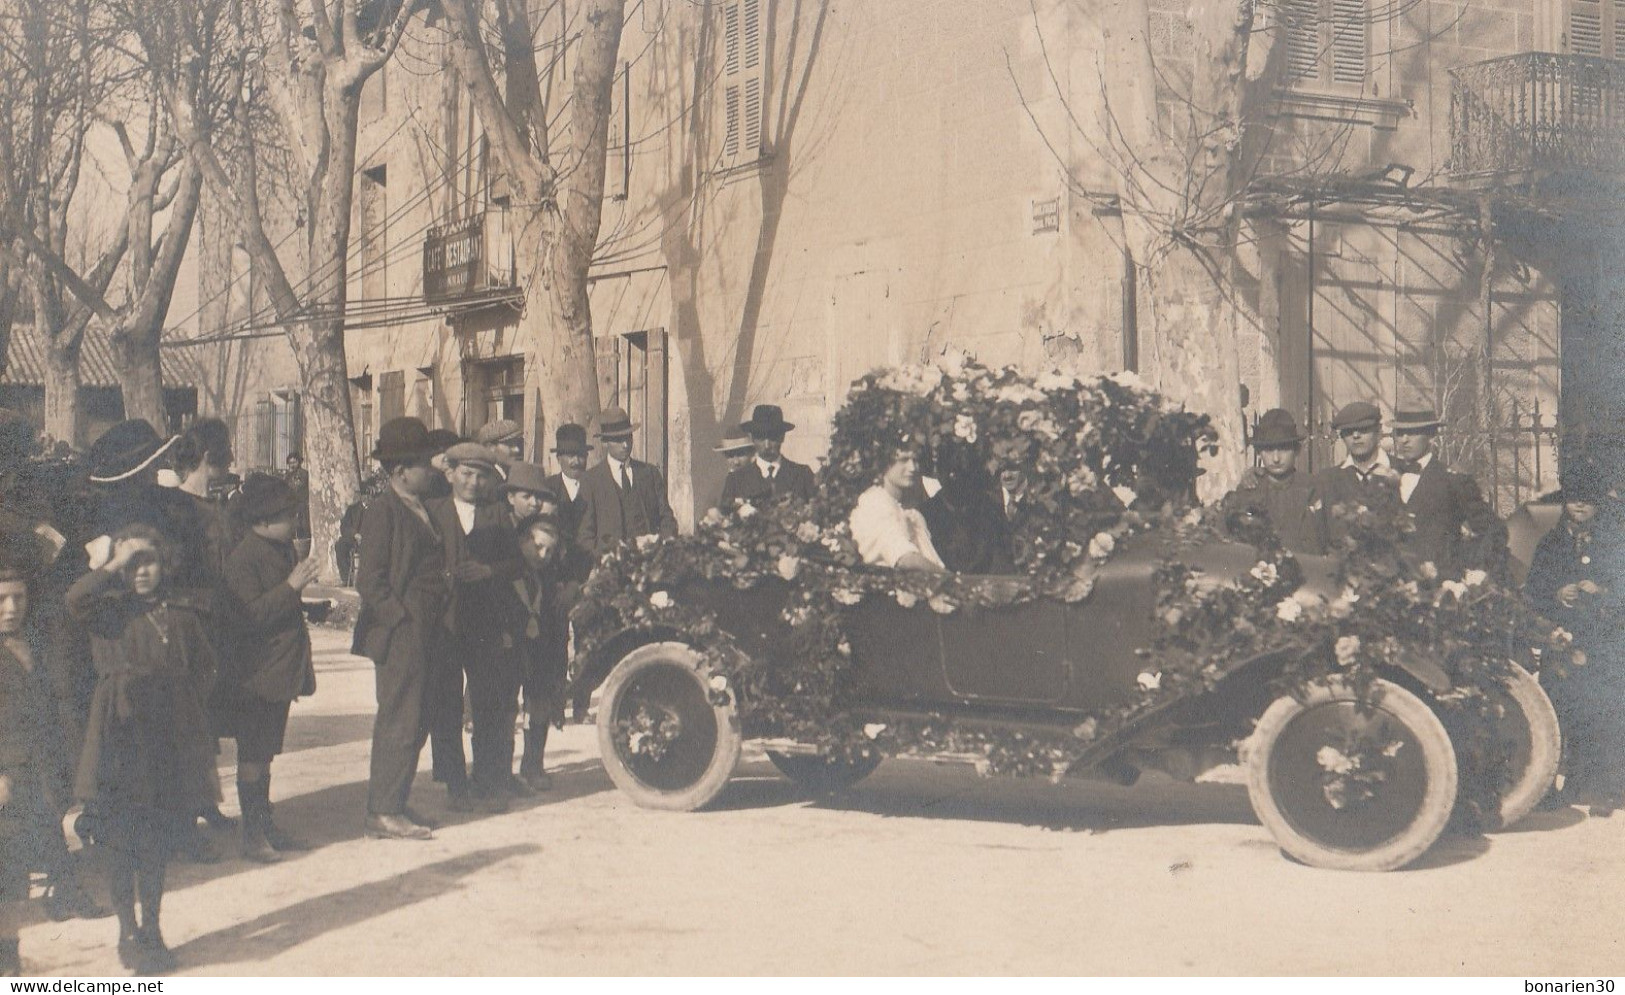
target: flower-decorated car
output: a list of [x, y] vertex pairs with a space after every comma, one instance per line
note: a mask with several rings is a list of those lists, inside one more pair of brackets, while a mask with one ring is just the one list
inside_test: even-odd
[[[1388, 508], [1341, 508], [1349, 538], [1335, 556], [1292, 556], [1258, 523], [1225, 519], [1193, 502], [1200, 451], [1214, 440], [1206, 418], [1185, 412], [1129, 377], [1026, 376], [953, 357], [942, 366], [880, 371], [857, 382], [837, 417], [816, 500], [710, 512], [693, 535], [625, 547], [599, 562], [573, 615], [577, 641], [575, 692], [602, 685], [597, 724], [604, 763], [616, 785], [644, 807], [691, 810], [714, 800], [734, 771], [744, 739], [762, 740], [780, 771], [815, 791], [851, 786], [890, 756], [962, 760], [989, 774], [1101, 775], [1129, 783], [1144, 768], [1189, 777], [1241, 759], [1255, 811], [1286, 852], [1317, 867], [1396, 869], [1426, 852], [1455, 814], [1499, 827], [1527, 815], [1552, 783], [1560, 750], [1555, 714], [1525, 663], [1554, 668], [1574, 652], [1565, 639], [1482, 571], [1447, 579], [1397, 549]], [[858, 496], [882, 475], [900, 440], [925, 450], [947, 488], [986, 489], [988, 465], [1021, 465], [1028, 477], [1022, 512], [1008, 537], [1017, 572], [995, 576], [880, 568], [862, 563], [847, 521]]]

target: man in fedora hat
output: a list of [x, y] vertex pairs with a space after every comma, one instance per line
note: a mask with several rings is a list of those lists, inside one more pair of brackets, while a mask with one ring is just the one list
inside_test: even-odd
[[595, 559], [620, 543], [633, 542], [645, 535], [675, 536], [677, 531], [675, 517], [669, 504], [663, 475], [656, 466], [632, 458], [630, 452], [634, 426], [625, 410], [612, 406], [601, 414], [597, 437], [605, 446], [606, 458], [584, 474], [580, 493], [585, 499], [577, 534], [577, 545]]
[[351, 652], [374, 661], [378, 706], [371, 746], [366, 835], [376, 838], [427, 839], [430, 827], [407, 807], [411, 785], [429, 729], [432, 662], [444, 654], [443, 618], [449, 595], [443, 537], [423, 501], [435, 478], [445, 479], [430, 463], [436, 448], [421, 420], [403, 416], [382, 424], [373, 456], [379, 462], [390, 485], [366, 507], [363, 516], [356, 586], [361, 602]]
[[1296, 553], [1320, 554], [1325, 552], [1327, 543], [1325, 510], [1313, 482], [1297, 471], [1297, 459], [1305, 436], [1300, 432], [1290, 412], [1277, 408], [1263, 413], [1250, 440], [1259, 464], [1256, 470], [1246, 475], [1236, 489], [1224, 498], [1221, 508], [1227, 514], [1256, 515], [1268, 521], [1286, 548]]
[[739, 429], [752, 440], [756, 457], [740, 469], [731, 471], [725, 481], [720, 504], [725, 508], [741, 501], [760, 503], [789, 497], [809, 501], [815, 493], [814, 475], [809, 467], [786, 459], [782, 456], [782, 445], [786, 434], [796, 426], [784, 420], [780, 406], [764, 404], [755, 406], [750, 420], [741, 423]]
[[1500, 576], [1507, 563], [1507, 529], [1483, 497], [1473, 477], [1447, 470], [1435, 449], [1441, 421], [1432, 409], [1397, 410], [1393, 425], [1394, 466], [1399, 475], [1399, 497], [1415, 528], [1403, 538], [1405, 548], [1421, 561], [1432, 562], [1443, 577], [1456, 577], [1469, 567], [1478, 567]]
[[574, 423], [565, 423], [558, 426], [555, 435], [556, 440], [553, 451], [560, 469], [558, 473], [546, 478], [545, 484], [560, 500], [559, 518], [564, 540], [567, 545], [575, 545], [579, 523], [587, 501], [581, 491], [589, 455], [594, 447], [588, 443], [585, 426]]
[[[451, 594], [445, 614], [449, 655], [445, 662], [446, 690], [435, 702], [437, 721], [430, 727], [437, 777], [444, 777], [453, 809], [477, 807], [489, 811], [505, 811], [508, 797], [520, 787], [511, 775], [514, 744], [513, 733], [519, 681], [513, 656], [503, 651], [503, 628], [511, 622], [511, 583], [520, 571], [519, 551], [506, 503], [492, 500], [498, 455], [477, 442], [462, 442], [447, 449], [443, 455], [452, 495], [429, 504], [429, 511], [441, 533]], [[462, 675], [466, 675], [472, 723], [472, 787], [465, 778], [462, 745]]]

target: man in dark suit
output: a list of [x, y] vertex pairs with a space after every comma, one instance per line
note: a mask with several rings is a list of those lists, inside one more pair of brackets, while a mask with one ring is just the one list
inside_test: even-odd
[[761, 504], [787, 497], [809, 501], [815, 494], [814, 475], [809, 467], [786, 459], [782, 456], [782, 445], [787, 433], [796, 426], [785, 421], [780, 406], [763, 404], [755, 406], [751, 419], [739, 425], [741, 431], [750, 437], [755, 448], [755, 459], [741, 468], [730, 472], [725, 481], [720, 503], [725, 510], [741, 500]]
[[[443, 537], [446, 568], [452, 583], [445, 619], [449, 653], [440, 670], [432, 728], [437, 775], [445, 777], [453, 808], [477, 807], [489, 811], [505, 811], [509, 794], [530, 792], [511, 775], [519, 678], [512, 655], [504, 651], [503, 627], [512, 622], [512, 583], [521, 569], [517, 540], [505, 502], [489, 500], [496, 475], [496, 455], [479, 443], [467, 442], [450, 447], [444, 455], [452, 496], [429, 504], [429, 510]], [[473, 791], [469, 793], [462, 753], [462, 678], [465, 673], [473, 725]]]
[[361, 603], [351, 651], [374, 661], [378, 710], [372, 735], [366, 833], [375, 838], [427, 839], [430, 827], [414, 817], [406, 803], [428, 729], [426, 703], [431, 667], [443, 640], [442, 623], [448, 592], [442, 539], [422, 501], [437, 473], [428, 463], [435, 450], [423, 422], [410, 417], [392, 419], [381, 427], [374, 455], [390, 484], [364, 511], [356, 583]]
[[1398, 500], [1398, 477], [1387, 454], [1381, 447], [1381, 413], [1373, 403], [1358, 401], [1344, 406], [1335, 413], [1331, 424], [1344, 444], [1346, 456], [1342, 464], [1325, 469], [1315, 476], [1313, 483], [1325, 511], [1329, 549], [1339, 548], [1347, 535], [1347, 529], [1338, 512], [1339, 506], [1362, 506], [1375, 509], [1396, 508]]
[[554, 453], [561, 471], [545, 479], [544, 483], [558, 498], [560, 503], [558, 517], [566, 546], [574, 544], [580, 521], [586, 505], [586, 499], [582, 492], [582, 485], [590, 452], [595, 448], [587, 442], [586, 428], [576, 423], [564, 423], [557, 427]]
[[1405, 548], [1419, 560], [1433, 562], [1442, 577], [1456, 577], [1470, 567], [1484, 569], [1499, 577], [1504, 572], [1507, 558], [1507, 530], [1483, 497], [1474, 478], [1445, 469], [1433, 447], [1441, 424], [1433, 410], [1396, 411], [1393, 429], [1395, 468], [1400, 476], [1398, 495], [1415, 528], [1404, 539]]
[[602, 412], [597, 436], [605, 446], [606, 458], [583, 475], [580, 493], [585, 500], [577, 533], [577, 545], [595, 559], [619, 544], [633, 542], [645, 535], [676, 536], [676, 520], [667, 498], [666, 485], [661, 471], [651, 464], [633, 459], [630, 454], [634, 426], [624, 409], [613, 407]]

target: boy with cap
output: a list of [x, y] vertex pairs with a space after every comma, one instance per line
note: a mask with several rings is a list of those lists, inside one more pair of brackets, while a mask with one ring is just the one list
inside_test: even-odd
[[[429, 506], [442, 535], [451, 593], [445, 616], [451, 654], [441, 669], [445, 682], [432, 705], [436, 719], [431, 727], [438, 775], [444, 775], [453, 808], [477, 807], [494, 812], [507, 810], [507, 795], [522, 790], [511, 774], [519, 680], [515, 660], [502, 650], [504, 626], [511, 618], [506, 603], [520, 568], [519, 552], [506, 504], [489, 500], [496, 474], [496, 456], [486, 447], [469, 441], [450, 447], [443, 455], [452, 495]], [[472, 720], [472, 798], [464, 768], [461, 736], [462, 676], [465, 672]]]
[[634, 542], [645, 535], [675, 536], [677, 531], [675, 516], [668, 502], [665, 479], [658, 467], [631, 457], [631, 445], [634, 426], [624, 409], [613, 407], [602, 412], [598, 437], [605, 445], [606, 459], [583, 475], [581, 493], [585, 501], [577, 535], [577, 545], [595, 560], [618, 544]]
[[1285, 548], [1295, 553], [1322, 554], [1326, 549], [1326, 519], [1325, 510], [1312, 481], [1297, 472], [1297, 459], [1305, 436], [1300, 433], [1291, 414], [1278, 408], [1266, 412], [1260, 419], [1250, 441], [1260, 462], [1257, 469], [1245, 475], [1238, 487], [1224, 498], [1221, 507], [1226, 514], [1253, 514], [1268, 520]]
[[518, 523], [519, 546], [525, 567], [513, 582], [517, 614], [509, 630], [509, 641], [521, 667], [524, 694], [523, 739], [519, 776], [530, 789], [540, 791], [551, 788], [551, 778], [545, 773], [543, 756], [551, 722], [564, 716], [561, 697], [567, 676], [568, 614], [579, 586], [570, 579], [565, 562], [566, 548], [556, 516], [540, 511]]
[[1335, 413], [1331, 424], [1344, 444], [1346, 455], [1343, 463], [1322, 471], [1316, 477], [1315, 484], [1327, 516], [1329, 548], [1340, 545], [1347, 533], [1337, 514], [1338, 505], [1384, 506], [1398, 502], [1398, 475], [1393, 469], [1387, 453], [1380, 448], [1381, 414], [1373, 403], [1358, 401], [1344, 406]]
[[250, 530], [227, 559], [224, 579], [240, 613], [229, 694], [222, 699], [232, 709], [238, 749], [237, 789], [242, 813], [242, 848], [244, 857], [263, 863], [277, 862], [280, 852], [307, 849], [303, 843], [281, 831], [273, 822], [270, 798], [270, 763], [282, 750], [291, 701], [316, 691], [311, 645], [302, 607], [302, 591], [317, 579], [321, 568], [314, 556], [299, 560], [294, 544], [298, 525], [299, 494], [286, 480], [255, 473], [245, 481], [237, 507], [240, 520]]
[[1499, 577], [1507, 566], [1507, 532], [1504, 524], [1482, 496], [1474, 478], [1446, 469], [1434, 448], [1441, 421], [1431, 409], [1396, 412], [1393, 426], [1394, 466], [1399, 475], [1399, 497], [1415, 527], [1403, 537], [1404, 547], [1420, 561], [1433, 562], [1442, 577], [1457, 577], [1468, 567], [1482, 568]]
[[724, 484], [721, 500], [723, 508], [740, 501], [758, 503], [789, 497], [799, 500], [810, 500], [815, 492], [814, 475], [809, 467], [784, 458], [781, 453], [785, 436], [796, 426], [784, 420], [781, 408], [776, 405], [763, 404], [755, 407], [750, 420], [741, 423], [739, 429], [751, 439], [756, 457], [740, 469], [730, 472]]
[[373, 458], [378, 460], [390, 484], [363, 512], [356, 585], [361, 603], [351, 651], [375, 662], [378, 711], [372, 736], [366, 832], [372, 838], [428, 839], [431, 830], [406, 805], [428, 727], [425, 697], [429, 690], [431, 662], [444, 655], [442, 622], [448, 596], [443, 537], [422, 501], [435, 479], [445, 480], [429, 463], [436, 451], [425, 425], [416, 418], [405, 417], [388, 420], [380, 429]]

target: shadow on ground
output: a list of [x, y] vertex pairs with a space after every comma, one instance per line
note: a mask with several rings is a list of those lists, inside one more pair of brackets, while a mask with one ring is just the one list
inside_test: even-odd
[[319, 936], [443, 895], [460, 887], [462, 879], [502, 861], [541, 850], [536, 844], [519, 844], [482, 850], [412, 869], [393, 876], [337, 892], [313, 897], [189, 941], [174, 950], [182, 966], [214, 965], [268, 960]]

